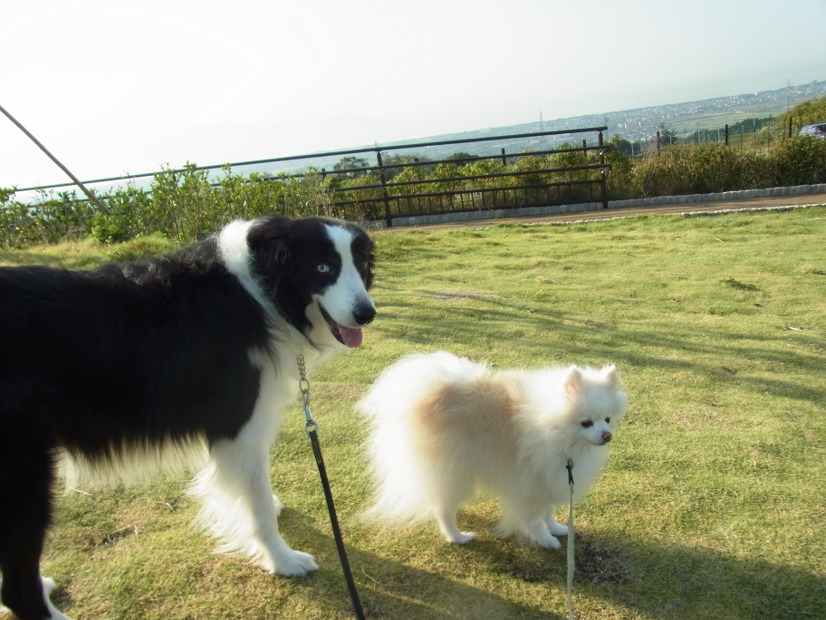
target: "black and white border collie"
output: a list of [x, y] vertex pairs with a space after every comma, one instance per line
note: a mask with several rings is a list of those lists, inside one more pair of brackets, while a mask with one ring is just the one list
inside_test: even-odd
[[291, 549], [279, 533], [277, 519], [282, 505], [271, 491], [268, 450], [278, 431], [282, 412], [298, 393], [297, 355], [304, 355], [308, 368], [338, 350], [362, 344], [362, 328], [377, 314], [367, 291], [372, 281], [373, 243], [359, 227], [341, 221], [318, 218], [292, 220], [274, 215], [251, 221], [233, 221], [218, 234], [166, 258], [84, 272], [40, 267], [0, 268], [0, 561], [2, 602], [22, 620], [67, 619], [48, 600], [54, 582], [40, 577], [39, 562], [52, 510], [52, 488], [59, 457], [67, 454], [68, 473], [118, 479], [173, 461], [201, 468], [191, 488], [203, 505], [198, 519], [221, 543], [220, 551], [245, 555], [279, 576], [300, 576], [317, 569], [313, 556]]

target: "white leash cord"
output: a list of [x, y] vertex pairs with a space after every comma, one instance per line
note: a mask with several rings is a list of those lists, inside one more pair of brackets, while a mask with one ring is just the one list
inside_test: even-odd
[[567, 592], [568, 620], [574, 620], [573, 603], [573, 597], [572, 593], [573, 587], [574, 565], [574, 510], [573, 506], [574, 496], [574, 484], [572, 471], [574, 466], [573, 461], [569, 458], [567, 462], [566, 468], [568, 472], [569, 493], [569, 509], [567, 525], [568, 530], [567, 547]]

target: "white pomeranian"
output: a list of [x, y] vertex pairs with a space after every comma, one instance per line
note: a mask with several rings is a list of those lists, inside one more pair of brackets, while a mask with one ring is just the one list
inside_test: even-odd
[[499, 496], [505, 510], [496, 531], [501, 535], [523, 535], [536, 544], [553, 549], [561, 546], [556, 536], [566, 534], [568, 529], [554, 520], [555, 506], [569, 503], [567, 461], [572, 459], [576, 500], [583, 496], [605, 466], [613, 429], [627, 408], [627, 395], [620, 390], [618, 373], [613, 365], [597, 370], [573, 367], [520, 371], [491, 371], [487, 367], [445, 352], [407, 356], [384, 371], [357, 407], [373, 420], [370, 448], [377, 487], [375, 503], [365, 516], [382, 522], [417, 521], [433, 516], [447, 541], [466, 544], [476, 533], [459, 531], [455, 520], [459, 506], [471, 499], [479, 485]]

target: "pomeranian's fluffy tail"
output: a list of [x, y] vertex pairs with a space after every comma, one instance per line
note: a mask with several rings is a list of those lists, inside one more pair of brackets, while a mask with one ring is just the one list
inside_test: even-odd
[[486, 367], [445, 352], [417, 354], [403, 358], [382, 373], [366, 396], [357, 404], [357, 408], [369, 417], [373, 427], [369, 443], [373, 473], [376, 483], [376, 492], [373, 506], [363, 513], [364, 518], [371, 521], [393, 520], [414, 523], [430, 516], [432, 473], [424, 469], [421, 460], [417, 458], [413, 443], [414, 435], [411, 423], [411, 414], [422, 394], [430, 393], [446, 383], [469, 382], [488, 373]]

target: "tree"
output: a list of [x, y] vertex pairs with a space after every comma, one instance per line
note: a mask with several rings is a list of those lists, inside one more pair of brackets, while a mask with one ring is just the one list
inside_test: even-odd
[[659, 136], [661, 146], [666, 146], [674, 144], [677, 140], [677, 134], [675, 130], [668, 127], [664, 122], [659, 125]]
[[368, 173], [370, 165], [366, 159], [354, 156], [345, 156], [334, 165], [333, 171], [342, 173], [336, 176], [351, 179]]
[[821, 98], [805, 101], [778, 115], [777, 120], [777, 125], [785, 130], [788, 127], [790, 118], [794, 126], [798, 129], [805, 125], [826, 122], [826, 96]]
[[447, 159], [447, 161], [454, 161], [461, 166], [465, 165], [474, 159], [478, 159], [478, 156], [464, 152], [457, 152], [450, 155]]

